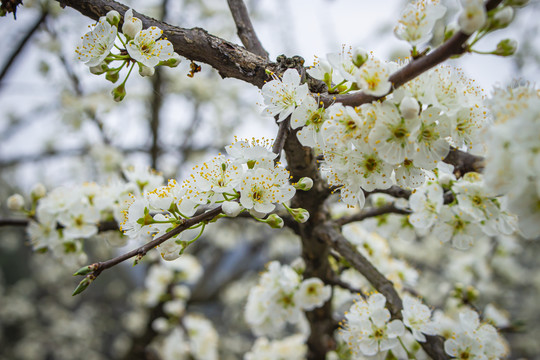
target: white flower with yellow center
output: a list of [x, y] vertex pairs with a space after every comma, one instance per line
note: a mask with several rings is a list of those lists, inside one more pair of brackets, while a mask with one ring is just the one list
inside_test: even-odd
[[130, 56], [135, 60], [148, 68], [152, 68], [159, 64], [159, 62], [168, 60], [174, 57], [174, 49], [172, 44], [167, 40], [157, 40], [162, 36], [163, 32], [162, 30], [154, 26], [150, 27], [150, 28], [140, 31], [135, 35], [134, 39], [129, 41], [127, 44], [127, 50]]
[[386, 95], [390, 90], [392, 84], [389, 80], [390, 75], [390, 68], [388, 65], [377, 59], [371, 58], [365, 62], [355, 74], [355, 80], [359, 88], [365, 93], [369, 95], [378, 96]]
[[301, 77], [297, 70], [293, 69], [287, 69], [283, 75], [282, 80], [276, 77], [271, 81], [265, 84], [261, 89], [266, 107], [263, 111], [263, 115], [274, 116], [279, 115], [278, 121], [282, 121], [292, 114], [293, 110], [302, 103], [308, 94], [308, 89], [307, 84], [300, 85]]
[[295, 188], [289, 184], [288, 180], [289, 172], [283, 168], [277, 167], [273, 169], [258, 168], [247, 173], [240, 185], [240, 204], [247, 209], [253, 209], [258, 212], [265, 214], [275, 209], [275, 203], [282, 203], [291, 199], [295, 193]]
[[417, 0], [408, 4], [403, 11], [397, 25], [394, 30], [397, 37], [408, 42], [414, 46], [430, 40], [433, 28], [437, 20], [443, 17], [446, 12], [446, 7], [436, 0]]
[[108, 23], [105, 17], [101, 17], [98, 23], [93, 30], [85, 34], [82, 38], [82, 44], [76, 48], [75, 52], [78, 56], [78, 60], [85, 62], [86, 66], [93, 67], [102, 63], [109, 54], [114, 44], [117, 33], [117, 28]]
[[369, 144], [375, 148], [381, 158], [391, 164], [398, 164], [403, 162], [407, 158], [411, 158], [415, 151], [415, 144], [414, 140], [417, 134], [419, 128], [420, 122], [419, 118], [408, 119], [404, 119], [395, 105], [389, 103], [385, 103], [377, 110], [377, 120], [375, 125], [369, 136]]

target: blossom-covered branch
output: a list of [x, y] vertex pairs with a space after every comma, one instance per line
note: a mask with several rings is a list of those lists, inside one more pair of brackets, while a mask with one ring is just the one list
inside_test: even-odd
[[[405, 66], [394, 73], [388, 79], [392, 84], [392, 89], [389, 93], [428, 70], [443, 62], [453, 56], [463, 54], [466, 50], [464, 45], [470, 37], [471, 33], [467, 34], [462, 31], [458, 31], [455, 35], [429, 54], [412, 60]], [[336, 102], [351, 106], [357, 106], [371, 102], [387, 95], [378, 96], [364, 92], [357, 92], [352, 94], [336, 95], [328, 94], [320, 96], [326, 107]], [[485, 5], [487, 11], [492, 10], [500, 4], [503, 0], [488, 0]]]
[[[344, 238], [332, 222], [327, 222], [317, 227], [315, 231], [321, 239], [325, 239], [326, 243], [338, 252], [342, 256], [372, 284], [374, 288], [386, 298], [388, 308], [394, 319], [402, 319], [403, 302], [392, 283], [383, 275], [361, 254]], [[443, 338], [436, 336], [427, 336], [427, 342], [419, 342], [424, 350], [434, 359], [449, 359], [449, 356], [445, 353], [443, 345]]]
[[[266, 60], [242, 47], [210, 34], [206, 30], [199, 28], [187, 29], [167, 24], [133, 11], [134, 16], [140, 19], [145, 28], [155, 26], [163, 30], [164, 36], [173, 44], [175, 52], [191, 60], [207, 63], [217, 70], [222, 77], [233, 77], [247, 82], [259, 87], [263, 85], [267, 77], [265, 69], [268, 64]], [[68, 6], [73, 8], [92, 19], [97, 20], [113, 9], [123, 15], [128, 9], [126, 5], [110, 0], [58, 0], [62, 6]]]
[[135, 249], [109, 260], [92, 264], [81, 269], [74, 275], [86, 275], [85, 279], [83, 279], [73, 294], [75, 295], [81, 292], [106, 269], [113, 267], [124, 261], [134, 257], [142, 258], [147, 252], [163, 243], [169, 239], [179, 234], [183, 231], [191, 227], [200, 223], [209, 221], [222, 213], [222, 209], [220, 206], [186, 220], [170, 231]]

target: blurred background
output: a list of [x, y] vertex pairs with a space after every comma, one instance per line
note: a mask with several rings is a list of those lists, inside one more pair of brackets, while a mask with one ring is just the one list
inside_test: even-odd
[[[11, 14], [0, 19], [0, 217], [4, 219], [23, 218], [7, 211], [5, 200], [13, 193], [27, 194], [38, 181], [48, 189], [90, 182], [104, 184], [119, 176], [122, 165], [152, 166], [166, 178], [185, 179], [193, 165], [221, 152], [236, 138], [274, 137], [277, 129], [273, 119], [259, 116], [262, 99], [257, 88], [233, 79], [223, 79], [206, 64], [193, 78], [187, 77], [190, 62], [185, 59], [177, 69], [157, 69], [154, 78], [129, 77], [126, 98], [119, 105], [111, 99], [112, 84], [90, 73], [84, 64], [76, 61], [74, 48], [93, 21], [69, 8], [61, 9], [56, 1], [25, 1], [14, 20]], [[0, 237], [0, 359], [157, 359], [166, 357], [154, 348], [164, 345], [157, 318], [164, 318], [163, 299], [148, 299], [153, 296], [148, 273], [162, 264], [152, 255], [135, 268], [127, 263], [107, 272], [81, 296], [70, 297], [77, 281], [70, 275], [75, 271], [47, 254], [33, 254], [23, 226], [1, 226]], [[289, 230], [277, 232], [248, 220], [239, 219], [212, 225], [181, 264], [167, 270], [171, 275], [166, 293], [175, 285], [178, 293], [186, 292], [180, 313], [201, 314], [212, 321], [219, 337], [218, 346], [220, 359], [237, 359], [250, 348], [254, 338], [244, 321], [242, 314], [249, 288], [271, 258], [288, 263], [300, 255], [300, 243]], [[389, 61], [408, 56], [408, 44], [395, 38], [392, 32], [405, 0], [386, 0], [382, 2], [343, 0], [247, 0], [255, 29], [273, 61], [279, 54], [303, 56], [307, 65], [331, 52], [339, 52], [342, 46], [360, 46]], [[512, 346], [511, 358], [540, 358], [537, 335], [540, 330], [539, 265], [540, 245], [533, 241], [487, 249], [488, 259], [468, 258], [450, 249], [426, 265], [407, 250], [407, 245], [397, 240], [388, 242], [394, 253], [417, 267], [425, 278], [418, 287], [433, 292], [433, 307], [456, 281], [482, 289], [481, 306], [492, 302], [505, 309], [512, 322], [506, 335]], [[535, 1], [518, 13], [510, 27], [486, 37], [477, 48], [490, 52], [503, 37], [519, 40], [518, 54], [511, 58], [471, 55], [447, 62], [477, 81], [488, 97], [493, 86], [506, 86], [519, 79], [536, 84], [540, 77], [539, 3]], [[222, 0], [124, 1], [139, 12], [185, 28], [200, 27], [231, 42], [240, 43], [226, 2]], [[89, 263], [109, 258], [134, 246], [116, 247], [107, 245], [107, 234], [101, 234], [85, 244]], [[448, 8], [447, 18], [452, 20], [459, 9], [458, 1], [444, 1]], [[448, 287], [439, 284], [435, 275], [446, 276]], [[468, 276], [451, 278], [457, 273]], [[504, 254], [492, 254], [494, 248]], [[444, 258], [446, 265], [437, 262]]]

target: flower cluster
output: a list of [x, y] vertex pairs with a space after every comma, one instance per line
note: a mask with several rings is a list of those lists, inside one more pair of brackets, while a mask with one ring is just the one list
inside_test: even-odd
[[[121, 227], [125, 234], [131, 237], [159, 236], [179, 225], [186, 219], [194, 215], [197, 209], [202, 206], [221, 205], [224, 213], [232, 217], [238, 216], [240, 212], [248, 210], [253, 217], [274, 227], [283, 227], [283, 220], [274, 213], [263, 220], [264, 216], [275, 209], [276, 204], [283, 204], [297, 222], [305, 222], [309, 216], [304, 209], [290, 209], [285, 203], [294, 196], [296, 188], [289, 183], [289, 174], [287, 170], [272, 160], [277, 156], [268, 149], [269, 141], [252, 139], [252, 141], [237, 141], [226, 148], [230, 158], [220, 155], [201, 165], [195, 166], [190, 177], [180, 184], [175, 180], [170, 180], [166, 186], [160, 186], [138, 197], [133, 196], [130, 204], [123, 212]], [[177, 258], [186, 246], [200, 237], [205, 225], [204, 223], [161, 244], [159, 248], [163, 258], [171, 260]], [[303, 183], [299, 182], [298, 187], [302, 188]]]
[[[432, 170], [446, 157], [451, 146], [472, 148], [476, 142], [479, 131], [487, 121], [487, 113], [482, 105], [483, 97], [479, 88], [452, 67], [439, 67], [423, 74], [394, 92], [383, 101], [366, 104], [355, 108], [337, 103], [325, 108], [319, 106], [316, 99], [310, 95], [289, 102], [298, 106], [292, 112], [290, 125], [294, 128], [302, 128], [296, 134], [303, 145], [318, 148], [323, 152], [327, 177], [329, 184], [340, 188], [342, 201], [351, 206], [357, 204], [364, 205], [365, 200], [364, 191], [372, 191], [376, 189], [386, 189], [395, 184], [404, 187], [417, 188], [425, 182], [425, 170]], [[316, 67], [308, 71], [312, 76], [327, 82], [330, 90], [346, 88], [345, 92], [358, 88], [371, 95], [382, 96], [390, 90], [389, 74], [401, 66], [396, 63], [383, 63], [358, 49], [327, 55], [330, 65], [322, 62]], [[300, 78], [296, 70], [287, 70], [287, 80], [294, 77], [297, 85]], [[266, 96], [263, 88], [264, 101], [279, 105], [275, 98]], [[291, 113], [290, 105], [280, 113]], [[337, 77], [339, 84], [332, 84]]]
[[[497, 234], [511, 235], [516, 231], [517, 219], [508, 211], [505, 199], [498, 196], [486, 186], [483, 176], [477, 173], [469, 173], [458, 180], [451, 174], [444, 174], [441, 168], [438, 177], [434, 176], [410, 196], [409, 203], [412, 213], [409, 217], [409, 221], [414, 227], [423, 231], [430, 230], [432, 236], [443, 242], [451, 241], [453, 246], [459, 249], [469, 249], [481, 236], [493, 236]], [[444, 196], [448, 198], [452, 197], [453, 201], [445, 204]]]
[[496, 89], [489, 103], [495, 121], [486, 134], [486, 142], [488, 147], [484, 177], [488, 190], [496, 194], [506, 194], [508, 210], [518, 215], [520, 229], [523, 235], [528, 238], [536, 238], [540, 236], [540, 173], [540, 148], [538, 137], [540, 130], [540, 91], [530, 86], [519, 86], [503, 89]]
[[[140, 76], [153, 76], [155, 66], [160, 65], [175, 67], [181, 62], [178, 54], [174, 52], [173, 45], [167, 39], [161, 39], [163, 31], [155, 26], [142, 30], [143, 25], [141, 20], [133, 16], [133, 12], [130, 8], [124, 15], [124, 21], [122, 29], [123, 39], [118, 31], [118, 25], [122, 17], [116, 10], [109, 11], [105, 17], [101, 17], [96, 25], [82, 37], [82, 42], [75, 50], [79, 60], [83, 61], [90, 68], [91, 72], [97, 75], [105, 73], [108, 80], [114, 83], [119, 79], [119, 74], [122, 69], [132, 63], [127, 75], [123, 82], [112, 91], [115, 100], [120, 101], [126, 96], [125, 84], [135, 64], [138, 64]], [[115, 61], [121, 61], [120, 65], [114, 68], [110, 65]], [[114, 46], [120, 51], [117, 55], [111, 52]], [[115, 44], [116, 38], [124, 48], [121, 48]]]
[[[119, 223], [122, 218], [122, 209], [131, 193], [140, 194], [140, 189], [136, 181], [153, 181], [151, 179], [162, 181], [161, 176], [134, 169], [126, 169], [124, 173], [132, 181], [124, 182], [119, 182], [104, 186], [89, 182], [79, 186], [57, 188], [48, 193], [42, 192], [39, 197], [34, 197], [33, 207], [28, 213], [32, 218], [27, 230], [33, 249], [39, 252], [51, 251], [54, 256], [70, 266], [76, 266], [86, 261], [86, 256], [83, 249], [83, 241], [94, 236], [98, 233], [98, 225], [113, 221]], [[118, 231], [113, 231], [104, 236], [111, 245], [118, 246], [124, 245], [126, 240]]]
[[478, 313], [472, 310], [466, 309], [459, 313], [459, 323], [457, 327], [458, 330], [452, 333], [451, 338], [445, 341], [444, 346], [446, 353], [457, 359], [498, 359], [504, 357], [507, 352], [507, 345], [491, 324], [480, 324]]
[[273, 261], [268, 266], [268, 270], [261, 275], [258, 285], [250, 290], [245, 311], [245, 319], [257, 336], [274, 335], [284, 329], [286, 323], [299, 324], [305, 321], [303, 310], [312, 310], [323, 305], [330, 298], [331, 292], [330, 286], [326, 285], [318, 278], [311, 278], [302, 280], [300, 275], [289, 266]]
[[390, 321], [390, 313], [385, 307], [386, 299], [382, 294], [376, 293], [368, 297], [367, 301], [360, 299], [349, 309], [345, 316], [346, 322], [341, 329], [340, 336], [348, 345], [354, 357], [371, 356], [383, 351], [389, 350], [399, 345], [398, 337], [403, 336], [405, 332], [404, 326], [402, 320], [394, 320]]

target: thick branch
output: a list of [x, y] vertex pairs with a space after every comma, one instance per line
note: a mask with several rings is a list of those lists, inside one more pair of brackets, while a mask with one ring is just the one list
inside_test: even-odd
[[[141, 14], [134, 11], [134, 15], [142, 20], [144, 27], [156, 26], [164, 30], [164, 36], [173, 44], [175, 52], [191, 60], [208, 64], [217, 70], [222, 77], [233, 77], [250, 83], [258, 87], [262, 87], [267, 77], [265, 69], [269, 64], [265, 59], [249, 51], [242, 47], [210, 34], [206, 30], [199, 28], [187, 29], [167, 24]], [[58, 0], [62, 6], [68, 6], [73, 8], [90, 18], [97, 20], [111, 10], [115, 10], [122, 14], [129, 10], [127, 6], [111, 0]]]
[[227, 0], [229, 7], [237, 28], [237, 33], [245, 48], [253, 53], [262, 57], [268, 61], [269, 57], [267, 52], [262, 45], [256, 34], [249, 16], [247, 8], [243, 0]]
[[[319, 237], [323, 239], [342, 256], [374, 286], [376, 290], [385, 296], [387, 300], [387, 306], [391, 313], [393, 318], [402, 319], [401, 311], [403, 308], [402, 301], [392, 283], [383, 275], [361, 254], [342, 235], [334, 224], [330, 222], [326, 222], [316, 228], [315, 232]], [[426, 336], [427, 340], [425, 343], [419, 343], [432, 359], [449, 359], [449, 356], [445, 353], [443, 343], [443, 338], [438, 336]]]
[[[390, 92], [394, 90], [428, 70], [443, 62], [453, 56], [463, 54], [466, 50], [464, 45], [470, 36], [460, 31], [453, 36], [436, 49], [425, 56], [420, 57], [411, 61], [405, 66], [390, 76], [389, 80], [393, 84], [393, 88]], [[357, 106], [374, 101], [383, 97], [377, 97], [360, 92], [357, 92], [352, 94], [336, 95], [327, 94], [321, 95], [321, 99], [326, 107], [335, 102], [339, 102], [345, 105], [353, 106]], [[498, 6], [503, 0], [488, 0], [485, 7], [488, 11]]]
[[454, 166], [454, 173], [456, 177], [460, 177], [469, 172], [481, 172], [484, 167], [484, 157], [478, 156], [453, 148], [452, 148], [449, 153], [443, 161]]

